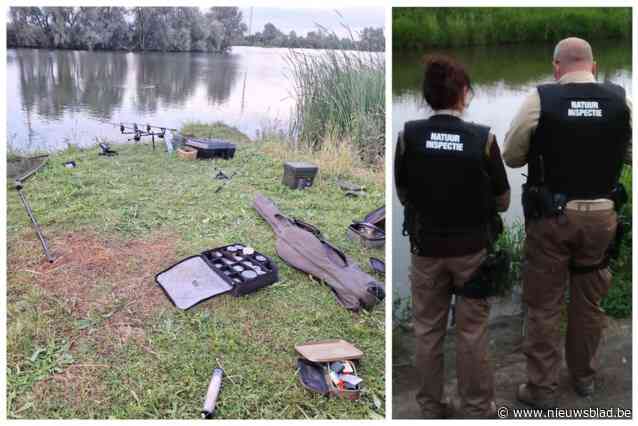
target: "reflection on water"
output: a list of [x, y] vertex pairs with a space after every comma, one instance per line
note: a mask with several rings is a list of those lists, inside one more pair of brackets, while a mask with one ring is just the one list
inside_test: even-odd
[[[35, 114], [54, 120], [62, 117], [66, 109], [76, 106], [86, 106], [94, 116], [109, 116], [115, 106], [121, 104], [123, 91], [119, 88], [126, 78], [127, 64], [123, 56], [110, 54], [100, 55], [88, 61], [84, 52], [64, 52], [60, 54], [45, 50], [20, 50], [9, 67], [17, 66], [19, 78], [19, 90], [22, 107], [28, 115]], [[111, 80], [114, 85], [95, 84]], [[9, 84], [13, 83], [9, 78]]]
[[69, 144], [84, 146], [94, 144], [97, 137], [123, 141], [116, 128], [102, 124], [90, 118], [116, 122], [147, 122], [178, 128], [184, 121], [223, 121], [253, 136], [260, 127], [272, 120], [285, 121], [290, 117], [292, 104], [289, 82], [285, 76], [285, 49], [265, 49], [237, 46], [230, 55], [217, 55], [201, 53], [144, 53], [65, 51], [37, 49], [10, 49], [7, 54], [8, 104], [8, 142], [10, 149], [23, 152], [52, 151], [65, 148]]
[[[525, 97], [536, 85], [553, 81], [551, 65], [553, 46], [518, 46], [484, 47], [457, 49], [441, 52], [452, 54], [466, 65], [473, 83], [475, 96], [465, 115], [466, 120], [490, 126], [501, 147], [506, 132], [513, 117]], [[422, 100], [421, 90], [422, 76], [421, 58], [426, 52], [393, 55], [393, 107], [392, 112], [393, 144], [406, 121], [427, 117], [430, 113]], [[624, 87], [631, 95], [631, 46], [627, 44], [592, 43], [599, 70], [597, 79], [611, 81]], [[402, 296], [407, 295], [409, 291], [407, 272], [409, 264], [409, 244], [407, 238], [402, 236], [403, 210], [393, 190], [393, 288]], [[504, 216], [509, 224], [522, 220], [522, 210], [520, 202], [521, 186], [526, 169], [507, 169], [512, 192], [512, 202], [509, 210]]]

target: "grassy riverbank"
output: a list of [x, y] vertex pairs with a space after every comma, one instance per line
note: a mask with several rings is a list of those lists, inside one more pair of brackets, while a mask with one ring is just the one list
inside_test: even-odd
[[508, 44], [528, 42], [554, 43], [565, 37], [578, 36], [588, 39], [631, 39], [631, 8], [471, 8], [394, 8], [392, 30], [394, 50], [406, 50], [424, 47], [445, 47], [483, 45]]
[[[347, 224], [384, 203], [383, 168], [373, 171], [343, 157], [349, 150], [334, 142], [315, 155], [322, 170], [314, 186], [306, 191], [292, 191], [281, 185], [283, 158], [316, 158], [308, 152], [295, 153], [273, 135], [251, 144], [240, 132], [221, 126], [190, 125], [183, 131], [203, 136], [224, 136], [240, 143], [234, 160], [186, 161], [167, 156], [160, 148], [154, 153], [148, 145], [114, 145], [121, 155], [110, 158], [97, 156], [97, 149], [72, 149], [53, 155], [46, 167], [28, 182], [25, 191], [58, 259], [48, 265], [15, 193], [8, 191], [7, 386], [7, 412], [9, 418], [198, 418], [212, 370], [221, 365], [226, 372], [217, 412], [217, 418], [378, 418], [385, 415], [384, 306], [356, 315], [339, 306], [329, 288], [288, 266], [276, 256], [272, 230], [251, 207], [256, 191], [273, 199], [284, 212], [318, 226], [332, 243], [343, 249], [371, 273], [366, 261], [370, 256], [383, 257], [383, 251], [363, 249], [345, 237]], [[186, 312], [177, 311], [154, 282], [154, 275], [182, 258], [213, 247], [236, 242], [248, 243], [274, 259], [280, 269], [280, 282], [243, 298], [221, 295]], [[362, 399], [356, 402], [325, 398], [304, 390], [297, 380], [294, 345], [302, 342], [341, 337], [353, 343], [365, 353], [360, 372], [366, 383]], [[336, 184], [337, 176], [365, 185], [368, 193], [359, 199], [346, 198]], [[213, 178], [220, 168], [236, 176], [218, 193], [213, 193], [221, 182]], [[77, 169], [65, 169], [61, 163], [73, 159], [78, 163]]]

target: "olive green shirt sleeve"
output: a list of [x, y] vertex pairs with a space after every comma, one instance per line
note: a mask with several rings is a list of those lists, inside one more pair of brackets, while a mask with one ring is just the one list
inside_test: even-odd
[[510, 127], [505, 136], [503, 153], [502, 154], [506, 165], [513, 168], [517, 168], [525, 166], [528, 160], [528, 156], [531, 140], [540, 119], [541, 106], [540, 97], [537, 91], [535, 90], [528, 94], [511, 123]]

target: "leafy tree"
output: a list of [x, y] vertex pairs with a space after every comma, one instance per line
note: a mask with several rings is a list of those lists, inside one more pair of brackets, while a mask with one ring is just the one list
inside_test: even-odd
[[262, 32], [262, 40], [264, 44], [269, 45], [276, 45], [276, 42], [281, 40], [284, 35], [275, 25], [271, 23], [266, 23]]
[[[209, 37], [210, 42], [215, 45], [216, 51], [223, 52], [230, 50], [232, 43], [243, 38], [244, 34], [247, 30], [247, 27], [243, 20], [242, 14], [238, 7], [211, 7], [206, 16], [213, 29]], [[210, 37], [215, 37], [212, 41]]]
[[362, 30], [360, 36], [359, 47], [361, 50], [378, 51], [385, 51], [385, 37], [382, 28], [377, 28], [367, 27]]

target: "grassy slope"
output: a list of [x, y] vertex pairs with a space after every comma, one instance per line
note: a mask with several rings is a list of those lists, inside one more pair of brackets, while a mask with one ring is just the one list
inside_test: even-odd
[[[175, 256], [161, 260], [162, 268], [205, 249], [233, 242], [244, 242], [273, 257], [281, 271], [279, 283], [243, 298], [222, 295], [183, 313], [174, 308], [159, 290], [153, 290], [158, 307], [140, 321], [135, 310], [128, 308], [129, 320], [140, 328], [141, 339], [118, 339], [107, 326], [111, 315], [135, 302], [135, 296], [79, 314], [74, 300], [64, 300], [35, 282], [44, 261], [27, 218], [14, 192], [8, 193], [8, 412], [10, 418], [112, 418], [198, 418], [212, 369], [222, 364], [227, 375], [218, 405], [218, 418], [374, 418], [384, 415], [384, 306], [356, 315], [339, 306], [329, 288], [288, 267], [275, 255], [272, 229], [250, 207], [257, 190], [272, 198], [286, 213], [318, 226], [331, 241], [358, 260], [368, 272], [367, 259], [371, 256], [383, 257], [383, 252], [362, 249], [345, 237], [346, 225], [384, 203], [383, 186], [374, 180], [353, 179], [368, 186], [368, 195], [357, 200], [343, 196], [331, 175], [322, 174], [315, 186], [305, 191], [292, 191], [281, 185], [282, 164], [267, 153], [282, 150], [271, 145], [243, 144], [232, 161], [182, 161], [146, 146], [117, 146], [118, 158], [97, 157], [97, 150], [67, 151], [53, 156], [47, 167], [30, 180], [25, 190], [54, 250], [64, 234], [95, 233], [99, 238], [125, 245], [137, 240], [162, 239], [175, 241]], [[295, 367], [295, 343], [342, 337], [365, 351], [360, 370], [367, 388], [360, 402], [329, 399], [308, 392], [299, 385]], [[220, 183], [212, 178], [220, 166], [228, 175], [236, 170], [238, 175], [217, 195], [212, 192]], [[85, 282], [86, 286], [106, 288], [106, 292], [118, 290], [118, 282]], [[206, 137], [212, 133], [208, 126], [191, 126], [189, 130]], [[64, 169], [62, 162], [75, 159], [78, 169]], [[212, 134], [229, 136], [229, 131], [219, 126]], [[140, 286], [156, 286], [151, 275]]]

